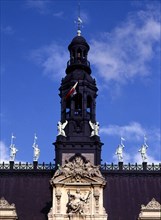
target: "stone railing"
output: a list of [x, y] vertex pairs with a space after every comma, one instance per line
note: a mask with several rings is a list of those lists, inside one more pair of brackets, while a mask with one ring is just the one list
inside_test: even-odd
[[48, 164], [44, 163], [40, 164], [38, 164], [38, 162], [28, 163], [29, 162], [24, 163], [18, 162], [20, 163], [15, 163], [12, 161], [8, 162], [10, 163], [0, 163], [0, 170], [29, 170], [27, 171], [32, 170], [54, 170], [55, 168], [55, 164], [50, 163]]
[[131, 171], [131, 172], [134, 171], [150, 171], [148, 172], [155, 171], [161, 171], [161, 162], [160, 164], [156, 164], [152, 163], [153, 164], [148, 164], [145, 162], [144, 162], [141, 164], [136, 164], [138, 163], [132, 164], [123, 164], [123, 162], [119, 162], [118, 164], [105, 164], [107, 163], [101, 164], [101, 170], [104, 171]]
[[[145, 162], [144, 162], [141, 164], [136, 164], [138, 163], [132, 164], [123, 164], [123, 162], [119, 162], [118, 164], [112, 164], [114, 163], [109, 164], [103, 163], [105, 164], [101, 164], [100, 169], [102, 171], [109, 171], [120, 172], [118, 171], [127, 172], [134, 172], [138, 171], [139, 172], [143, 171], [150, 172], [161, 172], [161, 163], [159, 164], [148, 164]], [[51, 163], [45, 164], [47, 163], [37, 164], [39, 163], [35, 161], [32, 163], [27, 163], [29, 162], [24, 163], [18, 162], [20, 163], [15, 163], [12, 161], [8, 162], [10, 163], [0, 163], [0, 170], [21, 170], [21, 171], [25, 170], [28, 171], [26, 170], [46, 171], [55, 170], [55, 164]]]

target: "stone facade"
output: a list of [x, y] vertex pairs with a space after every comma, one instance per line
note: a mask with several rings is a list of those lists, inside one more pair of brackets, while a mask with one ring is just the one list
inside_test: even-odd
[[48, 220], [65, 220], [69, 219], [76, 220], [81, 219], [92, 220], [96, 219], [101, 220], [107, 220], [107, 214], [103, 206], [103, 189], [106, 184], [105, 180], [100, 171], [98, 166], [92, 165], [88, 159], [87, 161], [84, 156], [76, 154], [72, 157], [62, 166], [58, 168], [51, 180], [51, 184], [53, 187], [53, 196], [52, 207], [48, 215]]

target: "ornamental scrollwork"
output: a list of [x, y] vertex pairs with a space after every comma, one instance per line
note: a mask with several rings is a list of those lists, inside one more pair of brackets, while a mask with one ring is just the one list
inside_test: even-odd
[[88, 178], [97, 177], [102, 178], [104, 181], [104, 178], [101, 173], [100, 170], [100, 166], [96, 166], [92, 164], [89, 160], [87, 160], [81, 155], [75, 155], [75, 156], [71, 158], [68, 160], [66, 160], [64, 165], [59, 167], [57, 171], [55, 172], [54, 177], [55, 178], [59, 176], [63, 175], [66, 177], [70, 177], [71, 181], [74, 182], [81, 182], [84, 177], [90, 177]]
[[154, 199], [156, 198], [154, 198], [145, 206], [143, 205], [141, 206], [142, 210], [146, 210], [144, 209], [149, 210], [161, 209], [161, 204]]
[[0, 198], [0, 208], [15, 208], [15, 204], [12, 204], [10, 205], [7, 200], [3, 199], [5, 198], [4, 197]]

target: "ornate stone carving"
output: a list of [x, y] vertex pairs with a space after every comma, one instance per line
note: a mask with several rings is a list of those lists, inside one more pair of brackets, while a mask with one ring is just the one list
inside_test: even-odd
[[160, 220], [161, 206], [161, 204], [154, 199], [156, 198], [153, 198], [146, 206], [144, 205], [141, 206], [141, 214], [140, 212], [138, 220], [148, 220], [146, 219], [153, 220]]
[[61, 198], [62, 193], [61, 193], [60, 189], [57, 189], [56, 192], [55, 197], [56, 195], [57, 203], [57, 212], [60, 213], [60, 208], [61, 202], [60, 204]]
[[58, 169], [55, 173], [54, 178], [58, 177], [59, 176], [63, 175], [66, 177], [71, 177], [71, 182], [82, 182], [85, 176], [86, 177], [92, 178], [93, 177], [98, 177], [104, 179], [99, 169], [99, 166], [96, 166], [90, 163], [90, 161], [85, 159], [86, 158], [81, 155], [79, 155], [77, 154], [68, 160], [68, 162], [66, 159], [66, 163], [63, 166], [58, 168]]
[[99, 201], [100, 193], [98, 189], [96, 189], [94, 190], [94, 194], [93, 194], [95, 199], [95, 203], [96, 213], [99, 213]]
[[5, 198], [3, 196], [0, 200], [0, 208], [15, 208], [15, 204], [12, 204], [10, 205], [7, 200], [3, 199]]
[[90, 126], [91, 126], [92, 132], [91, 133], [91, 137], [97, 135], [95, 136], [99, 136], [99, 123], [98, 122], [94, 123], [93, 124], [90, 120], [89, 122]]
[[53, 217], [53, 209], [51, 208], [48, 214], [48, 219], [54, 218]]
[[66, 161], [64, 165], [58, 167], [58, 168], [50, 182], [53, 187], [53, 195], [52, 208], [48, 215], [48, 220], [97, 220], [95, 219], [102, 220], [107, 220], [108, 216], [103, 206], [103, 187], [105, 186], [106, 182], [99, 169], [99, 166], [94, 165], [81, 154], [76, 154], [70, 158]]
[[65, 137], [66, 137], [65, 131], [64, 130], [66, 126], [68, 123], [67, 119], [64, 123], [62, 123], [59, 121], [57, 125], [58, 135], [57, 136], [61, 135]]
[[17, 219], [17, 215], [15, 207], [15, 204], [12, 204], [10, 205], [7, 200], [3, 199], [5, 198], [4, 197], [0, 198], [0, 219], [8, 219], [15, 220]]
[[87, 204], [87, 200], [89, 199], [91, 192], [89, 191], [86, 195], [82, 195], [80, 192], [80, 189], [77, 189], [76, 192], [77, 193], [71, 194], [70, 191], [67, 192], [68, 196], [67, 211], [67, 213], [72, 214], [70, 213], [74, 213], [85, 214], [85, 209], [86, 211], [85, 207]]
[[161, 209], [161, 204], [154, 199], [156, 198], [153, 198], [146, 206], [142, 205], [141, 208], [143, 210], [147, 209], [150, 210]]

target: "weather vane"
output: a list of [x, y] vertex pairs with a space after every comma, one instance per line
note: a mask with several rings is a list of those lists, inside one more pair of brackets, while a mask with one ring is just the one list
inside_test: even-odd
[[77, 35], [80, 36], [81, 36], [81, 29], [83, 21], [82, 20], [80, 17], [80, 3], [78, 3], [78, 16], [77, 21], [74, 22], [77, 23]]

